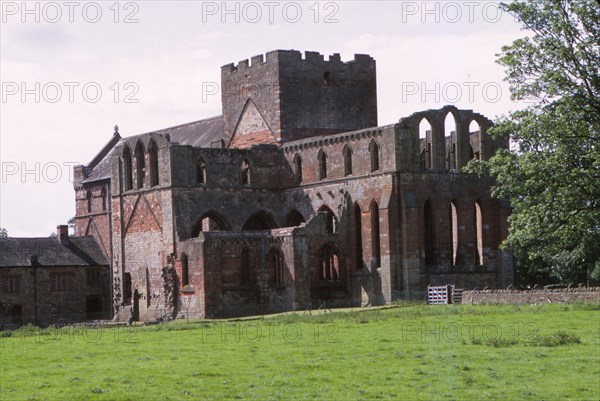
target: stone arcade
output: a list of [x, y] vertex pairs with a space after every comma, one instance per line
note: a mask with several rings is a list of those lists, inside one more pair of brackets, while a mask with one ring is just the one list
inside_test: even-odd
[[[319, 53], [278, 50], [221, 67], [222, 115], [122, 139], [117, 129], [109, 142], [88, 165], [75, 168], [76, 236], [94, 236], [110, 261], [113, 314], [118, 320], [149, 320], [180, 317], [226, 317], [325, 306], [329, 307], [388, 303], [395, 299], [422, 299], [427, 285], [453, 283], [460, 287], [505, 287], [513, 282], [512, 254], [498, 250], [507, 233], [509, 206], [489, 195], [492, 181], [459, 171], [472, 157], [485, 160], [506, 143], [497, 143], [485, 133], [492, 122], [480, 114], [450, 106], [415, 113], [391, 125], [377, 126], [376, 76], [375, 60], [367, 55], [356, 55], [352, 61], [342, 62], [338, 53], [325, 60]], [[449, 113], [455, 121], [456, 131], [445, 132], [444, 121]], [[432, 126], [425, 136], [418, 133], [423, 118]], [[470, 132], [474, 121], [479, 128]]]

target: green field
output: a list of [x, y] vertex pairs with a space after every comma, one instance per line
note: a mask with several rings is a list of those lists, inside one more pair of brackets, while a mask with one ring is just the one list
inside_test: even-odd
[[442, 306], [406, 305], [371, 311], [336, 312], [310, 316], [298, 314], [254, 320], [209, 323], [177, 321], [162, 325], [90, 329], [70, 328], [41, 330], [31, 327], [12, 333], [4, 332], [1, 341], [0, 400], [80, 400], [293, 399], [368, 400], [387, 399], [422, 400], [600, 400], [600, 304], [589, 305], [495, 306]]

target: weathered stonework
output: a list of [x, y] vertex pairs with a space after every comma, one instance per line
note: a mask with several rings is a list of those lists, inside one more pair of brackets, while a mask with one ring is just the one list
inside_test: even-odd
[[554, 289], [516, 290], [479, 290], [463, 291], [462, 299], [463, 303], [472, 304], [535, 304], [558, 303], [600, 303], [600, 287], [575, 287], [577, 288]]
[[29, 323], [39, 325], [57, 324], [96, 319], [105, 319], [111, 317], [111, 306], [109, 282], [109, 265], [101, 249], [92, 237], [69, 238], [67, 234], [67, 226], [59, 226], [57, 236], [52, 238], [0, 238], [0, 329], [17, 327]]
[[[462, 287], [502, 288], [513, 282], [512, 256], [497, 249], [507, 235], [509, 208], [490, 196], [491, 180], [460, 172], [471, 158], [489, 159], [497, 149], [508, 144], [494, 142], [486, 133], [492, 122], [471, 110], [460, 110], [452, 106], [416, 113], [388, 126], [377, 126], [375, 61], [367, 55], [356, 55], [353, 61], [343, 63], [337, 54], [325, 61], [319, 53], [278, 50], [221, 68], [223, 116], [124, 138], [117, 132], [88, 166], [80, 166], [75, 170], [76, 234], [94, 236], [110, 260], [115, 317], [121, 320], [235, 316], [323, 306], [376, 305], [398, 298], [421, 298], [428, 284], [455, 284]], [[448, 113], [454, 117], [457, 132], [444, 133], [444, 121]], [[425, 118], [432, 127], [424, 139], [419, 136], [419, 123]], [[469, 126], [475, 120], [480, 129], [470, 133]]]

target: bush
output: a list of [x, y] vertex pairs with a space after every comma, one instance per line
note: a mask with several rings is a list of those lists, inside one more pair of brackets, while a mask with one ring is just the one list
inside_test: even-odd
[[538, 335], [531, 341], [530, 345], [535, 346], [553, 347], [563, 345], [573, 344], [577, 344], [581, 343], [580, 338], [575, 334], [570, 334], [561, 330], [550, 335]]
[[486, 345], [494, 347], [506, 347], [514, 345], [515, 345], [519, 342], [517, 340], [513, 339], [494, 338], [486, 341]]

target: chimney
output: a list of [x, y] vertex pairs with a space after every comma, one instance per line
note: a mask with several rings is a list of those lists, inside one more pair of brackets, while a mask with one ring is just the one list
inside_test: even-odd
[[57, 228], [57, 236], [61, 243], [62, 242], [68, 241], [68, 225], [58, 225]]

